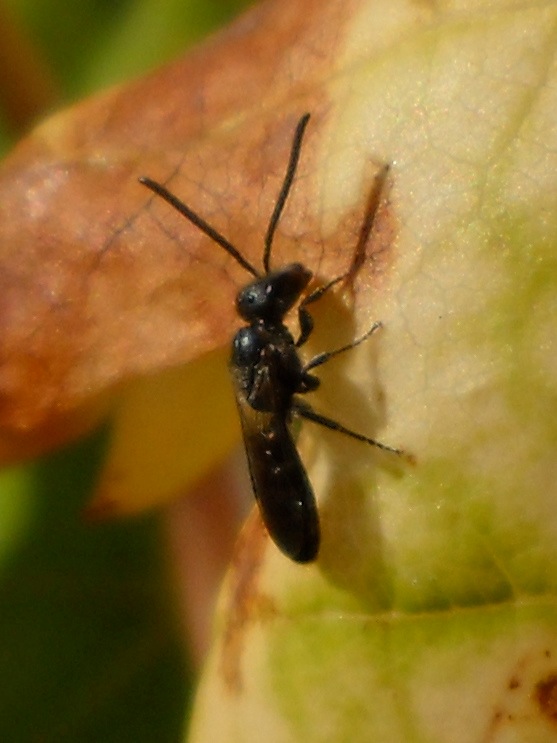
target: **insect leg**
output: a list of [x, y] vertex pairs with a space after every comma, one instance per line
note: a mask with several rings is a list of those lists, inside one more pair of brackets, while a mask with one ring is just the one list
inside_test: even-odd
[[304, 374], [310, 370], [327, 362], [332, 358], [352, 349], [359, 345], [366, 340], [373, 334], [382, 327], [382, 322], [375, 322], [365, 334], [354, 340], [352, 342], [334, 350], [320, 353], [313, 357], [302, 369], [302, 373]]
[[306, 403], [296, 399], [292, 405], [292, 412], [304, 418], [329, 429], [341, 433], [359, 441], [374, 446], [383, 450], [403, 457], [409, 461], [413, 461], [412, 457], [402, 450], [385, 444], [376, 440], [348, 429], [336, 421], [316, 412]]
[[305, 343], [311, 334], [314, 325], [312, 316], [306, 308], [308, 304], [318, 301], [325, 293], [338, 283], [344, 280], [348, 274], [344, 274], [335, 278], [324, 285], [317, 288], [303, 299], [298, 308], [298, 318], [300, 330], [300, 335], [296, 342], [296, 346], [299, 347]]

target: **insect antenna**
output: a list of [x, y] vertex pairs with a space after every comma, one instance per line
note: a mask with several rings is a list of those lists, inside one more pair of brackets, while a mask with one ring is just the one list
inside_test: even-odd
[[270, 256], [273, 238], [294, 178], [299, 159], [304, 132], [311, 114], [307, 113], [300, 118], [295, 132], [288, 164], [282, 187], [275, 205], [273, 213], [270, 219], [264, 243], [263, 267], [266, 274], [270, 272]]
[[257, 279], [260, 275], [258, 272], [227, 239], [183, 202], [174, 195], [163, 185], [147, 177], [140, 177], [139, 182], [144, 185], [174, 208], [205, 234], [225, 250], [245, 269]]

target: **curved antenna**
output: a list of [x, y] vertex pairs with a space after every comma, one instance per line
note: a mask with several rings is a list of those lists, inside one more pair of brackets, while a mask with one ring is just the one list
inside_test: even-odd
[[275, 205], [275, 207], [268, 226], [264, 244], [263, 266], [265, 273], [269, 273], [270, 269], [270, 256], [273, 238], [294, 178], [295, 173], [299, 159], [304, 132], [310, 117], [309, 112], [302, 116], [298, 122], [295, 132], [288, 164], [282, 187]]
[[245, 269], [257, 279], [260, 274], [227, 239], [161, 184], [147, 177], [140, 177], [138, 181], [164, 200], [184, 216], [199, 229], [225, 250]]

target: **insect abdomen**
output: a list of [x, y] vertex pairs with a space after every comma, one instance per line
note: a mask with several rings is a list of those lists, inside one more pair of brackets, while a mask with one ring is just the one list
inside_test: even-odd
[[244, 401], [238, 400], [251, 479], [255, 496], [259, 504], [264, 523], [271, 537], [283, 552], [297, 562], [308, 562], [315, 559], [319, 550], [320, 538], [319, 519], [313, 491], [284, 416], [255, 411]]

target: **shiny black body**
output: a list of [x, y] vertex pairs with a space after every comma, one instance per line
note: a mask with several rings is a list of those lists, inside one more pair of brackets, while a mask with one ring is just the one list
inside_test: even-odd
[[[230, 367], [234, 383], [253, 488], [267, 529], [281, 550], [299, 563], [314, 560], [318, 551], [320, 538], [318, 514], [312, 489], [289, 428], [295, 394], [317, 388], [318, 380], [304, 370], [294, 339], [282, 321], [285, 313], [299, 297], [312, 275], [299, 264], [293, 264], [280, 271], [271, 273], [243, 290], [238, 297], [239, 312], [250, 324], [238, 331], [233, 341]], [[252, 292], [258, 294], [261, 289], [264, 300], [254, 313], [253, 306], [242, 301]], [[280, 306], [276, 308], [274, 298]]]
[[[320, 415], [298, 397], [317, 388], [320, 381], [309, 371], [362, 342], [381, 326], [376, 322], [364, 336], [341, 348], [320, 354], [304, 365], [297, 350], [308, 340], [314, 324], [306, 307], [349, 274], [343, 274], [300, 299], [313, 276], [301, 263], [293, 263], [280, 270], [270, 270], [270, 256], [273, 237], [295, 174], [303, 136], [309, 117], [307, 113], [298, 122], [285, 178], [265, 237], [262, 273], [258, 271], [219, 233], [163, 186], [147, 178], [140, 179], [142, 183], [168, 202], [228, 252], [254, 276], [254, 280], [240, 291], [236, 299], [237, 312], [247, 324], [236, 333], [232, 345], [230, 364], [253, 488], [266, 527], [277, 546], [294, 561], [302, 563], [314, 560], [318, 554], [320, 542], [319, 520], [314, 493], [299, 455], [289, 425], [294, 414], [364, 442], [398, 454], [402, 452], [347, 429], [335, 421]], [[285, 315], [298, 303], [299, 337], [295, 340], [284, 323]], [[367, 216], [370, 230], [374, 214]]]

